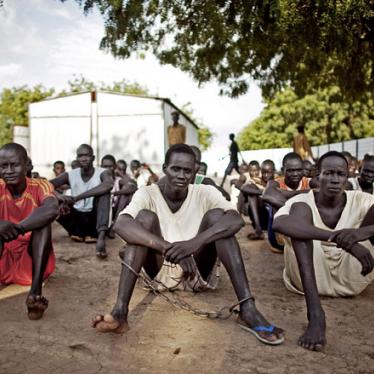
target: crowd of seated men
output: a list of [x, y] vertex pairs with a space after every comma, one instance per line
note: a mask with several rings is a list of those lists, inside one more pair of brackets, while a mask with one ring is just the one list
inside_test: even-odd
[[326, 323], [320, 295], [336, 297], [357, 296], [373, 281], [374, 249], [374, 156], [368, 154], [359, 162], [349, 154], [332, 151], [320, 156], [316, 164], [292, 152], [283, 157], [281, 170], [277, 171], [272, 159], [240, 165], [239, 173], [231, 178], [231, 194], [206, 175], [207, 165], [201, 162], [200, 149], [183, 144], [172, 145], [166, 153], [161, 176], [157, 175], [148, 165], [134, 159], [130, 164], [131, 175], [127, 173], [127, 163], [108, 154], [101, 158], [99, 167], [94, 166], [95, 156], [91, 145], [83, 144], [77, 148], [75, 160], [67, 172], [63, 161], [53, 163], [54, 178], [49, 181], [32, 172], [32, 163], [24, 147], [13, 142], [0, 147], [0, 285], [14, 284], [31, 285], [26, 301], [28, 317], [32, 320], [41, 318], [48, 306], [48, 301], [42, 294], [42, 282], [54, 272], [55, 260], [52, 243], [52, 222], [57, 221], [74, 241], [82, 243], [96, 243], [96, 254], [99, 260], [107, 258], [106, 239], [116, 234], [127, 243], [121, 254], [122, 271], [120, 276], [116, 303], [109, 313], [96, 315], [92, 324], [99, 332], [124, 333], [128, 328], [129, 305], [138, 275], [141, 270], [164, 291], [182, 290], [199, 292], [218, 287], [217, 266], [220, 262], [228, 273], [239, 307], [237, 323], [264, 344], [279, 345], [285, 340], [285, 332], [268, 321], [257, 307], [248, 280], [236, 234], [244, 225], [243, 215], [248, 216], [253, 229], [248, 236], [248, 240], [268, 240], [270, 249], [284, 255], [284, 273], [278, 275], [289, 291], [304, 295], [307, 307], [308, 326], [299, 339], [299, 344], [306, 349], [321, 350], [326, 344]]

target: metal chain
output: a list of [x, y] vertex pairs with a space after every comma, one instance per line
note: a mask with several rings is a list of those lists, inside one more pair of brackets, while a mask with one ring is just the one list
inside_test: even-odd
[[[174, 295], [173, 297], [168, 296], [166, 293], [159, 290], [157, 286], [162, 286], [166, 290], [171, 292], [175, 291], [175, 288], [170, 288], [165, 285], [159, 281], [153, 280], [146, 274], [136, 272], [131, 266], [122, 260], [121, 259], [121, 263], [125, 266], [134, 274], [144, 282], [147, 287], [156, 295], [159, 296], [175, 307], [179, 308], [201, 317], [205, 317], [211, 319], [219, 319], [224, 320], [229, 318], [234, 313], [238, 315], [239, 311], [236, 307], [248, 300], [255, 300], [253, 296], [247, 297], [233, 304], [228, 306], [224, 306], [216, 311], [207, 311], [194, 307], [185, 301], [178, 298]], [[182, 279], [180, 279], [176, 287], [178, 286]]]

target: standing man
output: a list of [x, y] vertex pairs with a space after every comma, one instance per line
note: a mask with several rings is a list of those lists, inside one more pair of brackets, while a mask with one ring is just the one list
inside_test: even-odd
[[96, 247], [96, 254], [98, 258], [107, 258], [105, 242], [105, 236], [108, 226], [111, 206], [110, 201], [110, 191], [112, 190], [114, 182], [111, 172], [102, 168], [95, 168], [93, 165], [95, 158], [92, 147], [87, 144], [81, 144], [77, 150], [77, 157], [80, 167], [64, 173], [50, 181], [56, 189], [65, 184], [69, 185], [71, 189], [71, 196], [63, 195], [58, 195], [59, 200], [61, 205], [60, 216], [57, 221], [66, 229], [73, 240], [80, 242], [92, 243], [97, 242]]
[[303, 161], [304, 160], [314, 160], [314, 159], [311, 147], [307, 138], [305, 134], [305, 129], [303, 125], [298, 125], [297, 128], [298, 133], [294, 136], [293, 145], [293, 151], [298, 154], [299, 154]]
[[238, 160], [238, 154], [240, 151], [239, 147], [236, 141], [234, 140], [235, 136], [232, 132], [229, 136], [229, 138], [231, 141], [231, 143], [229, 147], [230, 155], [230, 160], [228, 165], [225, 171], [224, 177], [221, 183], [222, 188], [228, 174], [229, 176], [234, 169], [236, 170], [238, 174], [240, 174]]
[[0, 256], [0, 285], [9, 284], [32, 285], [26, 300], [29, 319], [33, 320], [40, 319], [48, 306], [48, 300], [42, 296], [42, 281], [54, 272], [55, 260], [53, 252], [51, 237], [51, 224], [58, 215], [58, 202], [53, 193], [53, 188], [48, 181], [41, 179], [31, 179], [26, 177], [28, 160], [26, 150], [21, 145], [14, 143], [9, 143], [0, 148], [0, 237], [1, 241]]
[[128, 328], [128, 309], [137, 278], [136, 273], [140, 272], [142, 267], [149, 277], [156, 280], [158, 284], [170, 290], [179, 288], [187, 290], [202, 291], [214, 287], [214, 268], [218, 257], [226, 269], [240, 304], [240, 311], [238, 321], [241, 327], [253, 334], [263, 343], [275, 345], [283, 342], [285, 336], [283, 330], [271, 325], [257, 309], [249, 287], [239, 245], [234, 235], [243, 227], [243, 222], [239, 215], [217, 190], [211, 186], [192, 184], [196, 168], [195, 154], [188, 145], [179, 144], [169, 148], [166, 154], [163, 169], [167, 180], [161, 185], [153, 184], [140, 189], [136, 192], [130, 204], [120, 215], [115, 226], [116, 233], [128, 243], [123, 258], [122, 272], [120, 277], [117, 301], [110, 314], [96, 316], [92, 324], [99, 332], [125, 332]]
[[174, 110], [171, 114], [173, 122], [174, 123], [167, 128], [169, 146], [171, 146], [177, 144], [185, 144], [186, 142], [186, 127], [180, 124], [179, 123], [179, 112]]

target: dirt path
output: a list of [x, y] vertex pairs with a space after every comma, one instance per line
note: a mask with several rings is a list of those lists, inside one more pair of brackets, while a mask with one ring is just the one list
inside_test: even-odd
[[[250, 280], [257, 304], [267, 317], [287, 331], [287, 338], [284, 345], [277, 347], [265, 346], [235, 324], [235, 317], [225, 321], [207, 320], [176, 309], [163, 300], [137, 287], [130, 308], [130, 318], [131, 330], [124, 336], [102, 335], [90, 327], [91, 317], [97, 312], [109, 311], [115, 299], [120, 266], [117, 255], [122, 242], [117, 239], [108, 241], [110, 257], [108, 261], [100, 262], [94, 256], [94, 245], [72, 243], [64, 234], [57, 225], [54, 230], [57, 270], [44, 289], [45, 294], [50, 301], [50, 306], [42, 321], [28, 321], [24, 304], [25, 294], [3, 298], [0, 302], [0, 373], [54, 373], [163, 373], [167, 372], [182, 373], [337, 373], [374, 373], [374, 341], [373, 312], [374, 284], [360, 296], [352, 299], [323, 299], [328, 327], [327, 335], [328, 345], [324, 353], [309, 352], [296, 346], [296, 341], [306, 323], [304, 299], [286, 291], [281, 280], [283, 256], [271, 253], [266, 242], [248, 242], [245, 238], [248, 226], [238, 234]], [[219, 290], [199, 294], [180, 293], [188, 302], [205, 309], [213, 309], [234, 302], [235, 298], [225, 271], [222, 270]]]

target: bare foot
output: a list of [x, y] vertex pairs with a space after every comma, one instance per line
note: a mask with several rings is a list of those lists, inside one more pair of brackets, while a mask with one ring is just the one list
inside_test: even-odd
[[276, 345], [281, 344], [284, 340], [285, 333], [283, 329], [277, 327], [270, 324], [260, 312], [256, 307], [253, 301], [249, 301], [243, 305], [239, 314], [238, 320], [237, 322], [244, 328], [252, 333], [262, 342], [266, 344]]
[[262, 232], [258, 233], [249, 233], [247, 236], [248, 239], [251, 240], [263, 240], [264, 238], [264, 236]]
[[306, 349], [316, 351], [322, 351], [326, 343], [325, 330], [326, 328], [325, 323], [325, 319], [324, 315], [316, 317], [310, 318], [307, 329], [303, 335], [299, 338], [298, 343], [300, 346]]
[[48, 307], [48, 300], [44, 297], [40, 295], [29, 295], [26, 300], [26, 304], [28, 311], [28, 318], [31, 320], [36, 320], [41, 319], [45, 311]]
[[111, 332], [115, 333], [120, 334], [127, 332], [129, 330], [129, 326], [126, 319], [123, 323], [122, 323], [118, 321], [110, 314], [107, 314], [103, 315], [98, 315], [93, 319], [92, 323], [92, 327], [96, 328], [97, 331], [102, 332]]
[[103, 259], [107, 257], [106, 247], [105, 238], [105, 231], [103, 231], [99, 233], [99, 236], [97, 240], [96, 249], [96, 254], [98, 258]]

